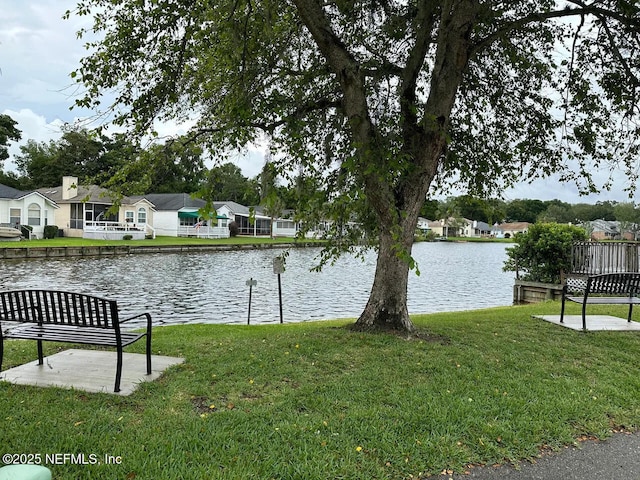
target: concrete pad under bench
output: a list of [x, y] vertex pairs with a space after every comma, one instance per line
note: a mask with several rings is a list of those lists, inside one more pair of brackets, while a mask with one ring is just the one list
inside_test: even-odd
[[152, 375], [146, 375], [146, 358], [145, 354], [129, 353], [123, 353], [123, 367], [121, 383], [121, 391], [117, 393], [113, 392], [116, 367], [116, 352], [91, 350], [69, 349], [44, 358], [44, 365], [38, 365], [38, 360], [0, 372], [0, 381], [5, 381], [13, 384], [39, 386], [43, 387], [52, 386], [79, 390], [96, 393], [106, 393], [125, 396], [132, 394], [140, 383], [152, 381], [160, 377], [167, 368], [182, 363], [183, 358], [152, 355]]
[[[626, 318], [617, 317], [606, 315], [586, 315], [586, 326], [588, 331], [640, 331], [640, 323], [632, 321], [628, 322]], [[583, 330], [582, 325], [582, 315], [564, 315], [564, 322], [560, 324], [560, 315], [533, 315], [533, 318], [539, 319], [564, 327], [576, 330]]]

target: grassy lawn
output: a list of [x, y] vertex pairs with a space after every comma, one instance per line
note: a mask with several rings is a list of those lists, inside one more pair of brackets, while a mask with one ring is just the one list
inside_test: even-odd
[[[640, 424], [640, 334], [628, 332], [576, 332], [530, 318], [532, 314], [559, 314], [559, 303], [418, 316], [414, 318], [425, 338], [411, 341], [394, 336], [355, 333], [345, 328], [349, 321], [322, 322], [261, 326], [197, 325], [155, 328], [153, 353], [186, 358], [186, 362], [169, 370], [159, 381], [143, 385], [129, 397], [0, 384], [0, 409], [3, 425], [0, 436], [3, 453], [77, 453], [122, 456], [120, 465], [50, 465], [55, 478], [218, 479], [337, 479], [401, 479], [440, 474], [445, 469], [464, 472], [470, 464], [501, 463], [535, 457], [542, 448], [559, 448], [586, 436], [607, 437], [614, 428], [636, 429]], [[10, 341], [6, 347], [4, 368], [35, 359], [34, 342]], [[569, 305], [567, 313], [578, 313], [579, 305]], [[625, 317], [625, 306], [612, 312]], [[59, 346], [50, 344], [46, 348], [50, 354]], [[142, 352], [143, 345], [128, 350]]]
[[[238, 245], [261, 244], [293, 243], [298, 240], [288, 237], [267, 238], [253, 237], [238, 237], [218, 239], [208, 239], [189, 237], [179, 237], [159, 236], [154, 239], [136, 240], [100, 240], [69, 237], [59, 237], [52, 239], [43, 239], [15, 242], [0, 242], [0, 247], [14, 248], [35, 247], [71, 247], [94, 246], [119, 246], [128, 245], [132, 246], [197, 245]], [[315, 240], [307, 240], [312, 243]]]

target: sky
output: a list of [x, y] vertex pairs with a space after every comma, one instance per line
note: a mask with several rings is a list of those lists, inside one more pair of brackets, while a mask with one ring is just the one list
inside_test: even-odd
[[[29, 140], [44, 142], [57, 139], [61, 136], [60, 126], [91, 116], [93, 112], [79, 109], [70, 110], [74, 99], [74, 87], [69, 74], [79, 66], [79, 61], [86, 53], [83, 40], [77, 40], [76, 33], [79, 29], [91, 25], [91, 18], [73, 16], [66, 21], [62, 17], [66, 10], [72, 10], [76, 4], [75, 0], [0, 0], [0, 113], [6, 114], [18, 122], [17, 128], [22, 131], [22, 140], [11, 144], [9, 151], [11, 158], [5, 162], [4, 169], [13, 169], [12, 157], [20, 152], [19, 147]], [[524, 182], [502, 193], [505, 200], [521, 198], [548, 200], [557, 199], [570, 203], [594, 203], [598, 201], [630, 201], [625, 189], [625, 176], [618, 171], [611, 190], [595, 195], [579, 196], [577, 188], [570, 184], [560, 184], [556, 176], [530, 184]], [[253, 178], [261, 171], [265, 158], [259, 149], [250, 149], [248, 155], [236, 157], [234, 161], [242, 170], [245, 176]], [[166, 123], [158, 129], [161, 135], [185, 133], [186, 128]], [[451, 191], [456, 195], [464, 192]]]

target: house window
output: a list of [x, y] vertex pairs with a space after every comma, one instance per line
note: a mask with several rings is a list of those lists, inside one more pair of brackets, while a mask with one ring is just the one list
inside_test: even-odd
[[94, 205], [87, 202], [84, 206], [84, 212], [85, 221], [90, 222], [94, 220]]
[[21, 223], [21, 209], [17, 208], [11, 208], [9, 212], [9, 223], [12, 225], [20, 225]]
[[69, 228], [74, 229], [83, 229], [84, 213], [83, 203], [75, 203], [70, 205], [70, 217]]
[[28, 225], [33, 226], [37, 226], [41, 225], [41, 207], [37, 204], [33, 203], [28, 206]]
[[146, 210], [144, 207], [140, 207], [138, 210], [137, 215], [137, 223], [146, 223], [146, 219], [147, 215]]
[[126, 211], [125, 214], [125, 222], [128, 223], [133, 223], [134, 221], [134, 211]]
[[278, 220], [276, 225], [278, 229], [295, 229], [295, 222], [287, 220]]

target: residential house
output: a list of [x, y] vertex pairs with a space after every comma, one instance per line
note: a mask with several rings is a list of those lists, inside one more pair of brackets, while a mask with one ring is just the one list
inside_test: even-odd
[[491, 236], [492, 228], [489, 224], [481, 221], [475, 221], [475, 220], [470, 223], [469, 228], [470, 235], [468, 236], [479, 238], [486, 238]]
[[60, 207], [56, 210], [54, 223], [63, 231], [63, 236], [104, 239], [118, 239], [127, 234], [137, 239], [148, 235], [155, 236], [153, 228], [153, 220], [154, 206], [147, 200], [143, 198], [122, 198], [117, 212], [111, 213], [114, 202], [109, 191], [96, 185], [80, 186], [77, 177], [64, 176], [62, 186], [38, 189], [39, 193]]
[[450, 237], [454, 237], [469, 236], [469, 225], [470, 221], [465, 219], [451, 217], [447, 219], [441, 219], [436, 221], [428, 222], [427, 226], [436, 236], [445, 238]]
[[419, 230], [423, 233], [427, 233], [430, 229], [430, 220], [427, 219], [423, 217], [418, 217], [417, 226], [417, 230]]
[[614, 221], [609, 221], [598, 219], [586, 223], [583, 227], [590, 233], [590, 238], [593, 240], [613, 240], [625, 238], [626, 239], [633, 239], [633, 234], [623, 235], [620, 226], [620, 222]]
[[294, 220], [294, 210], [288, 209], [283, 211], [281, 215], [276, 219], [274, 219], [272, 235], [275, 237], [295, 237], [297, 234], [300, 226], [299, 223]]
[[229, 230], [228, 225], [230, 220], [226, 215], [222, 215], [218, 212], [215, 218], [206, 218], [201, 214], [207, 203], [201, 199], [185, 193], [165, 193], [161, 194], [148, 194], [141, 197], [151, 202], [155, 209], [153, 226], [157, 235], [166, 236], [196, 237], [203, 238], [229, 238]]
[[59, 207], [56, 202], [36, 191], [23, 191], [4, 185], [0, 184], [0, 226], [7, 226], [19, 229], [22, 225], [27, 225], [31, 227], [31, 238], [43, 238], [44, 231], [44, 227], [53, 223], [54, 213]]
[[248, 207], [232, 201], [213, 201], [216, 219], [205, 219], [201, 212], [206, 206], [206, 201], [181, 192], [178, 194], [149, 194], [142, 196], [155, 206], [154, 227], [158, 235], [175, 236], [191, 236], [205, 238], [225, 238], [229, 236], [229, 224], [235, 220], [240, 235], [259, 236], [296, 236], [298, 224], [286, 216], [291, 216], [291, 211], [283, 212], [282, 217], [274, 218], [273, 225], [271, 217], [266, 214], [261, 207]]
[[213, 203], [218, 215], [225, 216], [231, 220], [236, 222], [238, 229], [240, 235], [257, 236], [272, 236], [272, 224], [271, 217], [265, 214], [261, 207], [247, 207], [232, 201], [217, 201]]
[[513, 222], [511, 223], [495, 224], [491, 230], [491, 235], [497, 238], [504, 238], [508, 239], [511, 238], [518, 233], [526, 233], [528, 230], [531, 224], [527, 222]]

